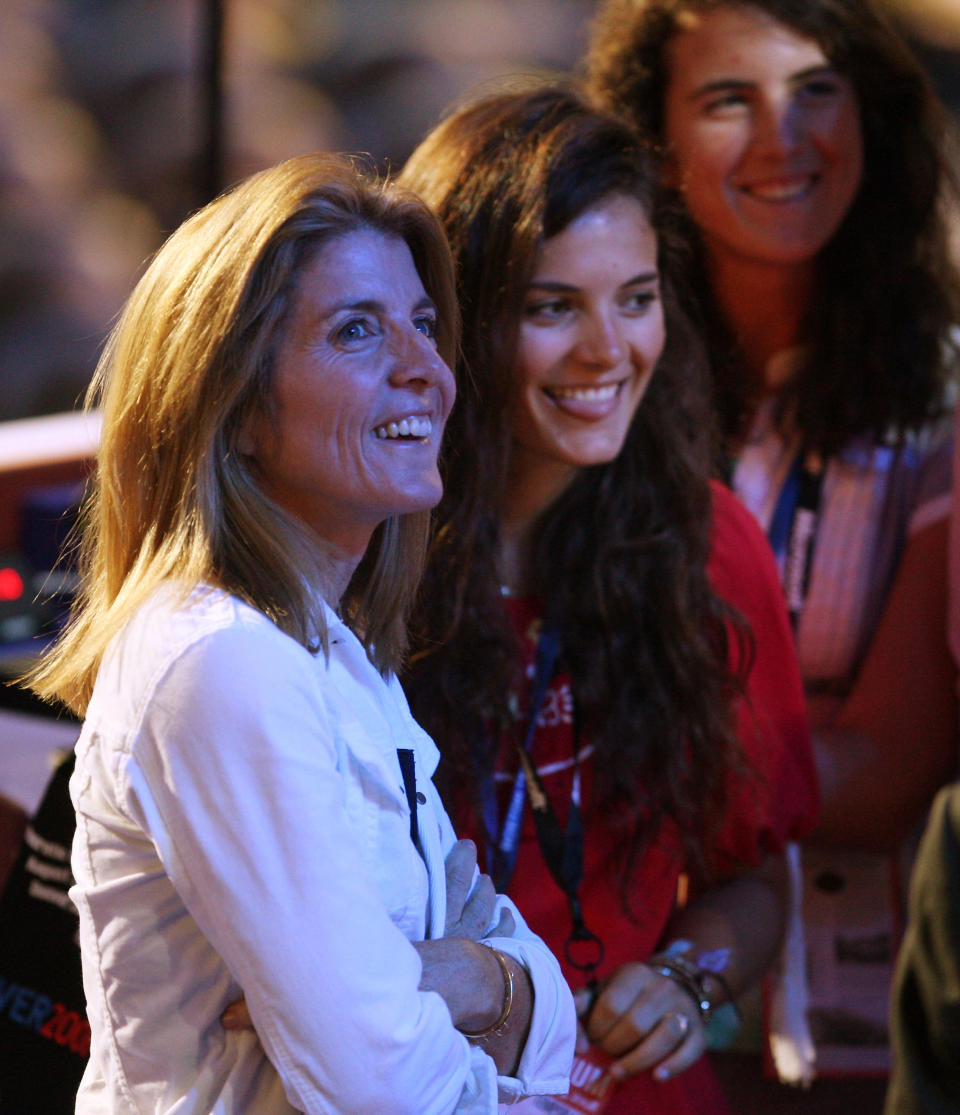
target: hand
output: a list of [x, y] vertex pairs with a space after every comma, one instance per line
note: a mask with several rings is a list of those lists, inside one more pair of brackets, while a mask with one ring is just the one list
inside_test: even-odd
[[[471, 840], [461, 839], [453, 847], [445, 860], [446, 896], [445, 940], [455, 938], [476, 942], [487, 936], [511, 937], [516, 929], [510, 910], [504, 909], [496, 925], [489, 929], [495, 909], [496, 894], [490, 877], [481, 873], [473, 886], [477, 868], [476, 847]], [[468, 978], [476, 979], [478, 962], [489, 971], [491, 962], [496, 969], [496, 987], [500, 989], [501, 998], [496, 1003], [502, 1003], [502, 974], [486, 948], [483, 956], [454, 945], [437, 947], [437, 942], [415, 942], [424, 967], [420, 990], [437, 990], [445, 999], [456, 1024], [468, 1029], [482, 1029], [484, 1024], [474, 1025], [457, 1019], [477, 1018], [477, 1008], [484, 1009], [484, 997], [473, 996]], [[228, 1006], [221, 1016], [221, 1024], [228, 1030], [250, 1030], [254, 1028], [245, 1000], [241, 998]]]
[[644, 964], [631, 962], [618, 969], [602, 989], [591, 1009], [589, 992], [583, 988], [575, 997], [578, 1015], [590, 1041], [618, 1059], [607, 1069], [611, 1076], [620, 1081], [651, 1068], [658, 1079], [667, 1079], [690, 1067], [706, 1050], [706, 1033], [695, 1005], [688, 994], [672, 980], [656, 973]]
[[439, 939], [412, 943], [422, 961], [422, 972], [419, 987], [420, 991], [436, 991], [446, 1003], [455, 1027], [467, 1031], [478, 1031], [493, 1023], [500, 1014], [504, 1000], [504, 977], [498, 962], [489, 948], [463, 937], [447, 937]]
[[[499, 962], [490, 948], [463, 938], [448, 937], [440, 939], [414, 943], [424, 965], [419, 988], [438, 992], [446, 1003], [457, 1029], [476, 1033], [497, 1022], [504, 1006], [504, 976]], [[515, 1075], [529, 1030], [534, 998], [533, 986], [528, 971], [514, 957], [504, 956], [504, 961], [512, 974], [514, 991], [511, 1012], [501, 1029], [476, 1039], [495, 1063], [499, 1074]]]
[[[455, 1026], [468, 1031], [481, 1030], [499, 1015], [503, 1002], [503, 974], [490, 949], [462, 936], [450, 936], [441, 939], [412, 943], [421, 958], [422, 968], [419, 991], [436, 991], [445, 1000]], [[241, 997], [226, 1008], [219, 1020], [226, 1030], [254, 1030], [253, 1024], [245, 999]]]
[[[488, 937], [511, 937], [516, 928], [512, 912], [504, 907], [496, 924], [490, 925], [496, 910], [497, 896], [491, 879], [486, 874], [478, 874], [476, 848], [472, 840], [458, 840], [445, 860], [446, 896], [445, 936], [440, 939], [412, 943], [421, 957], [422, 971], [419, 989], [436, 991], [444, 999], [456, 1027], [465, 1031], [480, 1031], [497, 1019], [504, 1003], [503, 973], [491, 950], [476, 943]], [[511, 1071], [504, 1066], [514, 1066], [521, 1046], [515, 1034], [498, 1043], [504, 1046], [503, 1050], [488, 1049], [502, 1071]], [[527, 974], [513, 959], [506, 960], [514, 971], [515, 989], [524, 988], [514, 1001], [526, 1000], [524, 1032], [529, 1021], [529, 1006], [532, 994]]]
[[[503, 974], [490, 949], [463, 938], [448, 937], [437, 940], [412, 943], [421, 956], [422, 970], [419, 989], [436, 991], [445, 1000], [455, 1027], [466, 1030], [481, 1030], [499, 1015], [503, 1002]], [[241, 997], [225, 1009], [220, 1019], [224, 1029], [238, 1031], [255, 1029], [245, 999]]]
[[477, 941], [488, 935], [511, 936], [515, 928], [512, 915], [505, 909], [496, 928], [489, 929], [496, 905], [496, 893], [490, 876], [481, 873], [474, 881], [477, 869], [476, 847], [472, 841], [461, 838], [453, 847], [445, 860], [446, 892], [446, 912], [445, 937], [459, 937]]
[[[436, 991], [446, 1002], [455, 1026], [465, 1030], [481, 1030], [499, 1015], [503, 1002], [503, 974], [490, 949], [464, 937], [446, 937], [436, 940], [411, 943], [421, 957], [422, 971], [418, 989]], [[254, 1030], [253, 1023], [245, 999], [241, 997], [226, 1008], [219, 1019], [226, 1030]]]
[[516, 928], [510, 910], [503, 909], [496, 925], [491, 927], [497, 896], [491, 879], [485, 874], [477, 874], [476, 846], [471, 840], [461, 839], [454, 844], [445, 861], [446, 895], [445, 935], [442, 939], [413, 943], [421, 958], [423, 968], [419, 989], [437, 991], [446, 1002], [455, 1026], [465, 1030], [480, 1030], [497, 1016], [503, 1001], [503, 978], [499, 966], [487, 947], [476, 948], [476, 943], [488, 936], [511, 936]]

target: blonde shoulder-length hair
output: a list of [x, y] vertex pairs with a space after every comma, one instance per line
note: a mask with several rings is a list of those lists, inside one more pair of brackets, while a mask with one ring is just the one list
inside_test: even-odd
[[[253, 463], [238, 450], [238, 435], [252, 413], [272, 414], [273, 357], [303, 268], [324, 244], [353, 230], [374, 230], [406, 241], [426, 291], [438, 307], [440, 355], [452, 365], [457, 343], [458, 319], [449, 251], [440, 225], [420, 199], [396, 186], [367, 177], [350, 158], [331, 155], [297, 157], [251, 177], [192, 216], [163, 245], [134, 290], [108, 340], [88, 393], [87, 404], [103, 406], [103, 435], [95, 473], [82, 511], [78, 538], [81, 586], [66, 632], [26, 682], [44, 698], [58, 700], [83, 715], [107, 644], [161, 582], [174, 582], [186, 593], [202, 583], [220, 587], [247, 601], [311, 651], [326, 650], [326, 626], [317, 590], [325, 575], [315, 538], [306, 526], [272, 501], [258, 484]], [[406, 645], [406, 619], [420, 576], [429, 526], [429, 511], [391, 517], [379, 526], [340, 604], [380, 671], [396, 670]]]

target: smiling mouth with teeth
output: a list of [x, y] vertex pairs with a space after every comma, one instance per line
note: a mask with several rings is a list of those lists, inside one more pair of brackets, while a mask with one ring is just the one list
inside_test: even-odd
[[374, 433], [378, 439], [396, 439], [419, 440], [427, 438], [432, 433], [432, 423], [430, 418], [421, 416], [412, 416], [403, 419], [398, 422], [390, 422], [375, 428]]
[[768, 183], [742, 187], [744, 193], [761, 201], [784, 202], [803, 199], [809, 194], [815, 183], [815, 178], [811, 176], [800, 181], [789, 183]]
[[594, 402], [606, 401], [613, 398], [617, 393], [621, 385], [618, 383], [600, 386], [584, 387], [551, 387], [546, 389], [546, 393], [554, 398]]

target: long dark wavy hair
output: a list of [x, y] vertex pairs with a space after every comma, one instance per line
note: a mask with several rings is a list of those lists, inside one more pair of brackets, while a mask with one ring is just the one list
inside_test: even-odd
[[[943, 410], [946, 384], [958, 366], [958, 351], [950, 331], [960, 318], [960, 279], [950, 255], [946, 213], [958, 196], [956, 176], [945, 154], [956, 138], [925, 74], [900, 33], [868, 0], [611, 0], [606, 0], [595, 16], [586, 63], [589, 94], [603, 107], [624, 113], [651, 139], [664, 145], [664, 101], [669, 75], [666, 48], [685, 17], [729, 5], [757, 9], [819, 45], [833, 66], [851, 78], [859, 100], [864, 143], [864, 180], [844, 222], [818, 256], [815, 295], [808, 309], [807, 332], [812, 341], [810, 357], [782, 394], [777, 418], [790, 421], [810, 443], [829, 453], [861, 435], [878, 441], [916, 429]], [[694, 271], [714, 363], [716, 402], [724, 435], [734, 443], [743, 437], [754, 406], [744, 360], [712, 297], [701, 257]]]
[[439, 125], [413, 154], [400, 179], [433, 207], [447, 231], [456, 266], [463, 329], [458, 401], [449, 424], [444, 458], [445, 494], [436, 514], [426, 576], [414, 615], [411, 660], [405, 681], [416, 716], [443, 746], [441, 780], [455, 809], [475, 805], [477, 769], [494, 762], [478, 725], [506, 726], [510, 720], [506, 694], [519, 682], [520, 655], [503, 606], [498, 573], [502, 495], [508, 482], [518, 326], [540, 247], [586, 210], [613, 194], [636, 198], [657, 232], [667, 337], [665, 349], [618, 458], [584, 470], [538, 521], [528, 562], [532, 588], [561, 632], [580, 722], [596, 753], [593, 810], [624, 825], [624, 876], [665, 818], [675, 820], [696, 862], [705, 863], [711, 820], [722, 817], [726, 773], [745, 764], [732, 724], [731, 700], [740, 683], [728, 665], [736, 641], [741, 665], [749, 658], [749, 639], [713, 593], [706, 574], [711, 514], [708, 468], [711, 451], [701, 348], [678, 307], [673, 278], [678, 245], [651, 158], [625, 120], [593, 110], [579, 94], [563, 86], [549, 86], [491, 95], [460, 109]]

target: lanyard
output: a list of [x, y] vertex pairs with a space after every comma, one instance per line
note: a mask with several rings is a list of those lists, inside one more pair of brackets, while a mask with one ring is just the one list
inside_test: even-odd
[[583, 874], [584, 836], [580, 804], [579, 731], [574, 723], [574, 760], [573, 783], [566, 829], [561, 826], [530, 754], [538, 717], [559, 656], [559, 634], [554, 628], [543, 626], [538, 640], [535, 661], [534, 682], [529, 719], [523, 742], [517, 742], [519, 765], [506, 815], [498, 839], [497, 806], [492, 775], [482, 782], [484, 819], [488, 840], [488, 861], [497, 891], [505, 889], [515, 867], [525, 798], [529, 797], [535, 827], [542, 856], [551, 876], [567, 897], [571, 918], [571, 931], [565, 944], [566, 957], [570, 965], [588, 974], [590, 983], [595, 983], [595, 973], [604, 956], [603, 943], [585, 926], [579, 894]]
[[[514, 870], [520, 837], [526, 785], [521, 768], [517, 775], [502, 827], [499, 823], [497, 800], [492, 776], [485, 777], [481, 784], [483, 816], [487, 836], [488, 870], [498, 892], [505, 889]], [[559, 654], [559, 637], [555, 628], [543, 627], [537, 643], [535, 662], [534, 682], [529, 719], [521, 751], [528, 754], [535, 732], [537, 719], [551, 681]]]
[[819, 453], [801, 448], [794, 460], [781, 488], [768, 531], [768, 538], [781, 569], [781, 576], [788, 609], [793, 627], [797, 628], [810, 581], [821, 501], [825, 464]]

